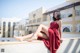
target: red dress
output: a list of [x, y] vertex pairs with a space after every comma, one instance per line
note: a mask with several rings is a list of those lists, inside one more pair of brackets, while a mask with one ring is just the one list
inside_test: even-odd
[[39, 37], [37, 38], [42, 40], [43, 40], [43, 41], [45, 45], [51, 52], [52, 53], [56, 53], [56, 52], [60, 45], [60, 34], [58, 30], [59, 26], [56, 22], [52, 22], [51, 21], [50, 26], [48, 30], [49, 35], [49, 39], [41, 38], [43, 37]]

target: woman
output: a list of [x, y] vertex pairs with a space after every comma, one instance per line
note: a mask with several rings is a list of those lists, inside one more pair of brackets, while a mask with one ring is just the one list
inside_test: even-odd
[[[56, 12], [53, 12], [53, 19], [54, 21], [50, 23], [50, 27], [49, 28], [41, 24], [38, 28], [35, 33], [30, 34], [26, 36], [20, 37], [15, 37], [16, 39], [21, 41], [25, 39], [27, 39], [29, 41], [35, 40], [40, 39], [38, 40], [43, 40], [43, 41], [45, 45], [51, 52], [52, 53], [56, 53], [56, 52], [60, 45], [61, 35], [62, 35], [61, 30], [61, 22], [60, 13], [58, 11], [54, 11]], [[45, 34], [45, 35], [44, 36], [44, 34]]]

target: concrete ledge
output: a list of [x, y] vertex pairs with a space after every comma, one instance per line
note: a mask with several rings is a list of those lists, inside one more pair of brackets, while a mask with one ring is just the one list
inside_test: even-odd
[[[45, 46], [43, 42], [44, 41], [36, 41], [38, 40], [31, 42], [24, 41], [22, 42], [17, 41], [13, 42], [0, 42], [0, 50], [4, 49], [4, 52], [2, 53], [51, 53], [49, 51]], [[80, 38], [63, 38], [63, 41], [60, 46], [57, 52], [58, 53], [80, 53]], [[1, 53], [1, 50], [0, 52]]]
[[21, 41], [23, 42], [18, 41], [6, 42], [0, 42], [0, 45], [6, 45], [17, 44], [32, 44], [33, 43], [34, 44], [39, 43], [43, 43], [43, 41], [35, 40], [31, 42], [25, 41]]
[[[4, 49], [4, 52], [2, 53], [48, 53], [48, 49], [47, 49], [42, 41], [37, 41], [29, 42], [23, 41], [25, 42], [0, 42], [0, 50], [3, 49]], [[1, 52], [0, 51], [0, 53], [1, 53]]]

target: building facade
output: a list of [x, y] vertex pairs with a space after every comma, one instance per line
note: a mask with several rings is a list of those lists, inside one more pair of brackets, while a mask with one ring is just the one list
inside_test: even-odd
[[39, 25], [43, 23], [43, 14], [45, 11], [43, 7], [40, 8], [34, 11], [29, 14], [29, 24], [27, 25], [28, 29], [29, 34], [30, 33], [35, 32], [35, 31]]
[[[50, 8], [51, 9], [45, 10], [45, 12], [44, 13], [39, 13], [44, 11], [41, 10], [42, 8], [40, 8], [36, 10], [29, 14], [29, 21], [31, 21], [29, 22], [29, 27], [31, 25], [32, 27], [30, 27], [31, 32], [33, 30], [35, 31], [40, 24], [43, 24], [49, 26], [49, 23], [54, 20], [52, 20], [52, 16], [53, 16], [53, 11], [56, 11], [56, 10], [60, 11], [61, 17], [62, 18], [62, 31], [63, 33], [70, 33], [70, 34], [80, 34], [80, 1], [79, 0], [70, 0], [70, 1], [67, 1], [63, 3], [52, 8]], [[35, 25], [33, 29], [33, 25]], [[40, 11], [40, 12], [37, 11]], [[36, 12], [37, 12], [37, 13]], [[39, 15], [40, 14], [40, 15]], [[40, 18], [39, 18], [40, 17]], [[36, 25], [37, 25], [37, 26]], [[36, 26], [36, 27], [35, 26]]]
[[[48, 18], [51, 16], [52, 17], [53, 11], [57, 11], [56, 10], [60, 11], [61, 16], [62, 20], [62, 32], [67, 32], [77, 34], [75, 33], [80, 34], [80, 1], [78, 0], [74, 0], [76, 1], [69, 1], [62, 3], [62, 4], [52, 8], [50, 10], [46, 10], [48, 11], [44, 14], [47, 14]], [[49, 14], [50, 16], [48, 16]]]
[[16, 23], [17, 23], [19, 19], [14, 20], [16, 19], [14, 18], [1, 18], [1, 20], [0, 27], [1, 25], [0, 30], [1, 28], [0, 33], [0, 41], [9, 41], [14, 40], [11, 38], [13, 38], [15, 34], [14, 34]]

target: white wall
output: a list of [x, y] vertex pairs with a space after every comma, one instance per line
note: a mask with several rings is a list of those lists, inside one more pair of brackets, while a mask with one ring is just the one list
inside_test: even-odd
[[[51, 52], [47, 49], [42, 41], [36, 41], [38, 42], [34, 41], [36, 42], [5, 42], [1, 43], [0, 41], [0, 53], [49, 53]], [[80, 53], [80, 38], [63, 38], [63, 41], [60, 46], [58, 50], [57, 49], [57, 53]], [[1, 52], [1, 49], [4, 49], [4, 52]]]
[[[45, 47], [43, 42], [33, 43], [25, 42], [27, 43], [17, 44], [12, 44], [0, 45], [0, 50], [3, 49], [5, 49], [5, 52], [3, 53], [48, 53], [48, 51], [46, 47]], [[1, 52], [0, 51], [0, 53], [1, 53]]]

